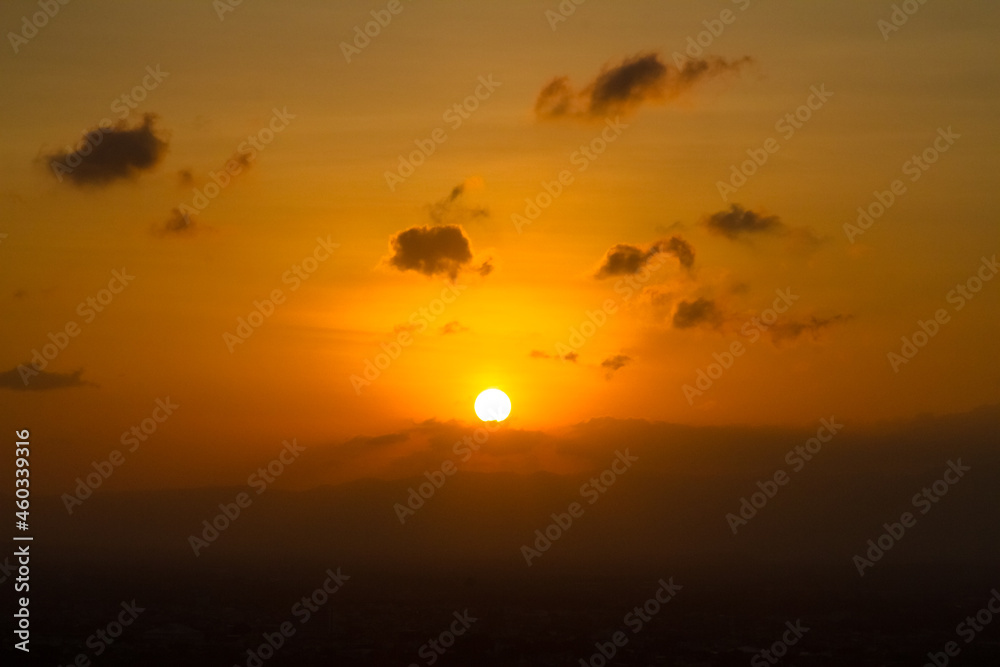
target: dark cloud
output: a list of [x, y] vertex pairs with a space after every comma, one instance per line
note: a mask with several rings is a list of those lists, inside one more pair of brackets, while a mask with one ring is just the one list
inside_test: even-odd
[[611, 380], [615, 372], [632, 362], [631, 358], [625, 355], [620, 354], [607, 358], [601, 362], [601, 367], [607, 371], [604, 377], [608, 380]]
[[822, 332], [829, 327], [839, 324], [851, 319], [850, 315], [839, 315], [823, 318], [812, 316], [807, 321], [779, 322], [771, 326], [769, 330], [772, 340], [776, 344], [786, 340], [794, 340], [805, 334], [811, 335], [813, 340], [817, 340]]
[[598, 270], [596, 277], [600, 279], [621, 275], [630, 275], [639, 271], [645, 264], [649, 257], [656, 253], [650, 251], [644, 251], [638, 247], [626, 244], [617, 244], [608, 250], [602, 263]]
[[786, 237], [794, 244], [810, 248], [821, 243], [821, 239], [806, 227], [792, 227], [787, 225], [777, 216], [764, 215], [735, 204], [729, 210], [717, 212], [706, 219], [704, 225], [712, 232], [732, 240], [747, 239], [751, 237], [765, 235]]
[[65, 177], [77, 186], [104, 186], [117, 180], [133, 178], [140, 172], [153, 168], [163, 156], [167, 147], [167, 141], [156, 133], [154, 115], [146, 114], [141, 125], [131, 128], [123, 124], [108, 128], [100, 128], [86, 132], [82, 145], [77, 150], [60, 152], [46, 157], [46, 162], [60, 181]]
[[645, 250], [639, 247], [627, 244], [617, 244], [608, 250], [596, 274], [599, 279], [622, 275], [631, 275], [639, 272], [652, 257], [661, 252], [675, 256], [683, 267], [690, 269], [694, 261], [694, 251], [690, 244], [682, 238], [676, 236], [669, 239], [658, 241]]
[[717, 325], [721, 319], [721, 314], [714, 301], [706, 298], [699, 298], [694, 301], [681, 301], [678, 305], [673, 317], [673, 327], [680, 329], [689, 328], [701, 325]]
[[445, 335], [464, 332], [469, 330], [469, 328], [461, 324], [457, 321], [452, 321], [447, 323], [440, 328], [440, 334]]
[[694, 252], [692, 246], [686, 241], [680, 237], [674, 236], [667, 240], [660, 241], [651, 248], [659, 252], [665, 252], [675, 256], [684, 268], [689, 269], [693, 266], [694, 260]]
[[731, 239], [736, 239], [744, 236], [758, 234], [782, 234], [787, 233], [787, 226], [776, 216], [765, 216], [751, 210], [747, 210], [734, 203], [729, 210], [716, 213], [710, 216], [705, 223], [711, 232], [725, 236]]
[[628, 356], [619, 354], [608, 358], [601, 362], [601, 367], [613, 371], [620, 369], [632, 361], [632, 359]]
[[538, 117], [544, 119], [574, 118], [588, 120], [601, 119], [614, 114], [628, 114], [647, 101], [662, 102], [675, 98], [702, 81], [738, 71], [752, 60], [747, 57], [736, 60], [728, 60], [717, 57], [688, 61], [680, 68], [665, 64], [657, 53], [646, 53], [626, 58], [618, 64], [606, 64], [594, 79], [579, 91], [575, 90], [566, 76], [556, 77], [543, 87], [536, 101], [535, 112]]
[[579, 354], [575, 352], [569, 352], [561, 357], [558, 355], [552, 355], [540, 350], [532, 350], [529, 354], [530, 358], [551, 359], [561, 359], [565, 361], [569, 361], [575, 363], [579, 360]]
[[482, 263], [476, 270], [479, 275], [483, 277], [488, 276], [494, 270], [494, 266], [492, 263], [492, 258], [489, 258]]
[[52, 373], [41, 370], [36, 370], [33, 364], [27, 362], [8, 371], [0, 373], [0, 388], [5, 388], [16, 391], [42, 391], [73, 387], [94, 386], [90, 383], [81, 379], [83, 369], [69, 373]]
[[192, 235], [202, 228], [191, 216], [181, 212], [179, 208], [175, 208], [171, 213], [170, 217], [163, 223], [154, 228], [154, 233], [161, 236], [169, 236]]
[[390, 243], [391, 254], [389, 264], [402, 271], [413, 270], [428, 276], [447, 274], [453, 281], [461, 269], [472, 260], [472, 253], [469, 241], [459, 226], [448, 225], [433, 227], [415, 227], [402, 231], [391, 238]]
[[416, 324], [406, 323], [404, 324], [398, 324], [393, 327], [393, 333], [407, 332], [412, 333], [416, 333], [419, 328], [420, 330], [420, 325]]
[[467, 184], [463, 183], [454, 187], [449, 195], [429, 206], [429, 216], [435, 224], [460, 224], [489, 217], [489, 211], [486, 207], [470, 206], [464, 203], [464, 195], [467, 190]]

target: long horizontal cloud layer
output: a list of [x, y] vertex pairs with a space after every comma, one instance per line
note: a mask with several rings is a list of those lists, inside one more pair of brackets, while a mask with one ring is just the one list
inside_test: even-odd
[[45, 391], [57, 389], [90, 386], [94, 385], [81, 379], [83, 369], [69, 373], [54, 373], [41, 370], [36, 370], [32, 364], [27, 362], [20, 366], [0, 373], [0, 387], [16, 391]]
[[658, 53], [647, 53], [625, 58], [621, 63], [605, 65], [595, 78], [581, 89], [575, 89], [567, 76], [555, 77], [541, 89], [535, 104], [536, 115], [542, 119], [554, 119], [573, 118], [587, 120], [601, 119], [614, 114], [628, 115], [646, 102], [664, 103], [688, 91], [698, 83], [724, 75], [736, 73], [752, 60], [748, 57], [732, 60], [716, 57], [690, 60], [680, 68], [664, 63]]

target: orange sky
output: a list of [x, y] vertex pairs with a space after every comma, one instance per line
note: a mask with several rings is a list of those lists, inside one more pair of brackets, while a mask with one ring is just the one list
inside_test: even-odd
[[[145, 461], [122, 485], [166, 486], [238, 480], [292, 437], [317, 445], [389, 433], [426, 420], [476, 422], [472, 403], [482, 388], [500, 386], [514, 402], [507, 429], [552, 432], [596, 416], [691, 424], [809, 425], [828, 412], [855, 423], [968, 410], [1000, 400], [997, 341], [1000, 286], [989, 261], [1000, 249], [996, 219], [997, 7], [979, 2], [928, 2], [897, 31], [884, 32], [892, 3], [719, 2], [715, 3], [586, 3], [552, 27], [554, 2], [408, 3], [357, 54], [343, 47], [384, 3], [243, 3], [220, 18], [209, 1], [172, 3], [69, 3], [30, 39], [9, 41], [0, 59], [6, 139], [0, 150], [0, 287], [3, 422], [42, 433], [59, 454], [45, 483], [58, 493], [168, 396], [180, 406], [140, 450]], [[104, 147], [59, 181], [49, 162], [73, 155], [82, 135], [106, 118], [119, 123]], [[71, 324], [79, 327], [60, 349], [26, 390], [18, 370]], [[908, 363], [894, 366], [890, 356], [940, 310], [938, 330]], [[282, 302], [238, 345], [225, 336], [276, 290]], [[698, 395], [684, 389], [737, 344], [744, 351]], [[0, 27], [17, 33], [36, 4], [16, 1], [0, 7]], [[865, 207], [894, 200], [863, 234], [847, 228]], [[779, 301], [778, 290], [796, 297], [766, 331], [753, 322]], [[353, 380], [385, 349], [398, 356], [365, 385]], [[212, 190], [213, 176], [224, 187], [187, 221], [176, 212]], [[400, 157], [421, 150], [420, 165], [400, 180]], [[753, 171], [744, 184], [731, 180], [733, 168]], [[108, 301], [92, 315], [87, 298]], [[110, 284], [114, 270], [135, 278]]]

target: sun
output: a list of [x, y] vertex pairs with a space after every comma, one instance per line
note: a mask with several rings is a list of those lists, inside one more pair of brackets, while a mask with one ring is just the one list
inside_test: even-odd
[[475, 411], [478, 417], [483, 421], [502, 421], [507, 418], [511, 410], [511, 402], [507, 395], [501, 390], [494, 388], [490, 388], [485, 390], [478, 395], [475, 402]]

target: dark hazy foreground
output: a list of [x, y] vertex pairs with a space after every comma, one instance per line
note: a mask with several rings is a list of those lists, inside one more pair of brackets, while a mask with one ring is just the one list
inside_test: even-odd
[[[435, 665], [578, 665], [622, 631], [611, 665], [771, 664], [755, 653], [791, 637], [782, 665], [922, 665], [953, 640], [960, 652], [948, 665], [1000, 665], [1000, 618], [974, 632], [958, 625], [985, 607], [1000, 582], [1000, 409], [991, 406], [966, 415], [922, 419], [859, 434], [845, 427], [802, 467], [785, 454], [814, 433], [739, 429], [699, 429], [641, 422], [596, 421], [584, 426], [596, 444], [586, 451], [598, 473], [627, 447], [638, 460], [602, 494], [580, 493], [589, 476], [482, 474], [459, 470], [402, 525], [394, 509], [424, 478], [356, 482], [298, 492], [268, 490], [195, 556], [189, 539], [246, 487], [126, 493], [99, 490], [69, 517], [58, 497], [37, 499], [33, 512], [36, 540], [32, 547], [33, 664], [65, 665], [82, 653], [95, 664], [246, 665], [249, 655], [286, 622], [294, 631], [265, 665], [424, 665], [439, 654], [427, 644], [452, 627], [456, 612], [475, 619]], [[783, 469], [789, 480], [734, 534], [726, 515], [739, 513], [740, 503]], [[133, 598], [143, 611], [100, 656], [94, 631], [107, 627]], [[914, 519], [899, 538], [882, 537], [890, 548], [859, 575], [856, 555], [871, 559], [870, 547], [908, 511]], [[635, 613], [671, 580], [682, 588], [640, 623]], [[537, 537], [575, 501], [582, 510], [567, 529], [550, 528], [551, 546]], [[336, 593], [313, 595], [337, 570], [348, 577]], [[306, 615], [302, 596], [324, 601]], [[521, 546], [538, 548], [529, 568]], [[799, 638], [787, 632], [796, 623], [809, 629]], [[959, 463], [968, 471], [945, 475]]]

